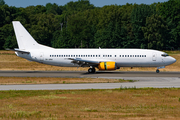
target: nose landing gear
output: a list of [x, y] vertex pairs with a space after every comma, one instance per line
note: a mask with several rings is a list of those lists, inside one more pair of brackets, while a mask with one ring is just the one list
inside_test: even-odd
[[165, 68], [165, 66], [160, 66], [162, 67], [157, 67], [156, 73], [157, 73], [161, 72], [158, 70], [161, 69]]
[[158, 68], [156, 71], [156, 73], [159, 73], [160, 72]]

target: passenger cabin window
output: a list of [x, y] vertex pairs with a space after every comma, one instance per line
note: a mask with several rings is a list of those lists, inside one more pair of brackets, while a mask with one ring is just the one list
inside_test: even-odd
[[[101, 55], [54, 55], [50, 55], [50, 57], [101, 57]], [[148, 57], [145, 55], [119, 55], [119, 57]], [[113, 55], [102, 55], [104, 57], [113, 57]], [[170, 56], [167, 54], [163, 54], [160, 56], [165, 57]], [[117, 55], [114, 55], [114, 57], [117, 57]]]
[[[101, 55], [54, 55], [50, 55], [50, 57], [101, 57]], [[148, 57], [145, 55], [119, 55], [119, 57]], [[117, 55], [116, 55], [102, 55], [104, 57], [114, 57], [112, 56], [117, 57]], [[165, 53], [166, 54], [161, 54], [162, 57], [166, 57], [169, 56], [169, 55]]]

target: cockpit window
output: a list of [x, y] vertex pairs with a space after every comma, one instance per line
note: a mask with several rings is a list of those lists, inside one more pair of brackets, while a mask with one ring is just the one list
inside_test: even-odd
[[163, 54], [160, 56], [166, 57], [170, 55], [167, 54]]

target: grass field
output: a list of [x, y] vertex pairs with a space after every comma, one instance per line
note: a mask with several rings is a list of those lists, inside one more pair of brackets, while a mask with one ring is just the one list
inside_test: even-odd
[[147, 119], [154, 120], [158, 119], [162, 120], [167, 119], [175, 120], [180, 119], [180, 89], [170, 88], [172, 89], [155, 89], [147, 88], [139, 89], [133, 88], [129, 89], [123, 88], [113, 90], [76, 90], [64, 91], [60, 90], [54, 91], [0, 91], [0, 119], [11, 119], [28, 120], [43, 119], [47, 120], [70, 119], [68, 120], [81, 119], [83, 120], [90, 119], [100, 120], [105, 119], [113, 119], [117, 120], [122, 119]]
[[[117, 120], [130, 119], [142, 120], [146, 119], [153, 120], [164, 120], [168, 119], [175, 120], [180, 119], [180, 89], [173, 88], [165, 89], [144, 88], [140, 89], [132, 88], [118, 88], [120, 89], [108, 90], [63, 90], [47, 91], [43, 90], [35, 91], [0, 91], [0, 119], [7, 120], [11, 119], [24, 120], [37, 120], [41, 119], [46, 120], [55, 120], [64, 119], [71, 120], [78, 119], [84, 120], [88, 119], [89, 120], [93, 119], [98, 120], [105, 120], [113, 119]], [[46, 65], [28, 61], [19, 57], [15, 56], [14, 52], [8, 51], [0, 51], [0, 70], [40, 70], [61, 71], [65, 70], [67, 71], [71, 70], [76, 71], [87, 71], [88, 68], [76, 68], [58, 67]], [[123, 80], [95, 78], [47, 78], [15, 77], [0, 77], [0, 84], [58, 84], [81, 83], [101, 83], [132, 82], [136, 82], [131, 80]], [[180, 71], [180, 51], [172, 51], [174, 52], [167, 51], [168, 54], [177, 59], [176, 63], [166, 67], [160, 71]], [[123, 68], [119, 71], [155, 71], [157, 68]]]
[[[42, 64], [34, 62], [31, 62], [22, 58], [16, 56], [14, 52], [12, 51], [0, 51], [0, 70], [35, 70], [52, 71], [86, 71], [89, 69], [87, 68], [78, 68], [78, 69], [75, 67], [59, 67], [47, 65]], [[180, 51], [165, 51], [170, 55], [175, 58], [176, 58], [177, 62], [173, 64], [168, 66], [164, 69], [161, 69], [161, 71], [180, 71]], [[134, 69], [128, 68], [121, 68], [121, 69], [117, 71], [154, 71], [157, 69], [155, 68], [132, 68]]]
[[19, 84], [70, 84], [87, 83], [116, 83], [133, 82], [137, 82], [134, 80], [128, 80], [116, 79], [112, 79], [96, 78], [55, 78], [39, 77], [0, 77], [0, 85], [10, 85], [14, 84], [12, 85]]

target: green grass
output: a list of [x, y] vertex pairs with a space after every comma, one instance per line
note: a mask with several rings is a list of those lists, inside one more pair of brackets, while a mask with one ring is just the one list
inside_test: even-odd
[[0, 99], [7, 99], [11, 98], [24, 97], [29, 97], [43, 95], [50, 95], [49, 91], [40, 91], [42, 90], [36, 91], [25, 91], [21, 90], [23, 91], [18, 90], [20, 91], [16, 90], [18, 91], [14, 90], [9, 90], [11, 91], [0, 91]]
[[119, 79], [120, 84], [122, 82], [137, 82], [139, 80], [129, 80]]
[[120, 87], [119, 89], [97, 90], [98, 89], [82, 90], [59, 90], [45, 91], [47, 90], [30, 91], [26, 90], [26, 91], [13, 90], [9, 91], [0, 91], [0, 119], [25, 119], [29, 120], [34, 119], [102, 119], [149, 119], [163, 119], [167, 118], [176, 119], [180, 119], [180, 99], [179, 95], [180, 91], [180, 88], [166, 88], [161, 89], [155, 88], [138, 88], [134, 87], [132, 88]]
[[5, 84], [3, 85], [18, 84], [71, 84], [88, 83], [115, 83], [132, 82], [136, 82], [136, 80], [130, 80], [116, 79], [112, 79], [96, 78], [53, 78], [37, 77], [0, 77], [0, 83], [1, 85]]
[[[95, 89], [79, 90], [70, 90], [72, 91], [66, 90], [58, 90], [54, 91], [44, 90], [17, 90], [1, 91], [0, 92], [0, 99], [6, 99], [13, 98], [24, 97], [41, 96], [55, 95], [64, 94], [77, 94], [81, 93], [82, 94], [86, 92], [100, 92], [105, 91], [110, 93], [113, 91], [117, 91], [128, 90], [132, 91], [149, 90], [149, 91], [162, 90], [158, 88], [138, 88], [134, 87], [130, 88], [125, 87], [121, 87], [116, 89], [111, 90], [103, 90]], [[180, 88], [164, 88], [164, 90], [180, 90]], [[180, 102], [180, 97], [179, 100]], [[112, 91], [110, 92], [108, 91]]]

